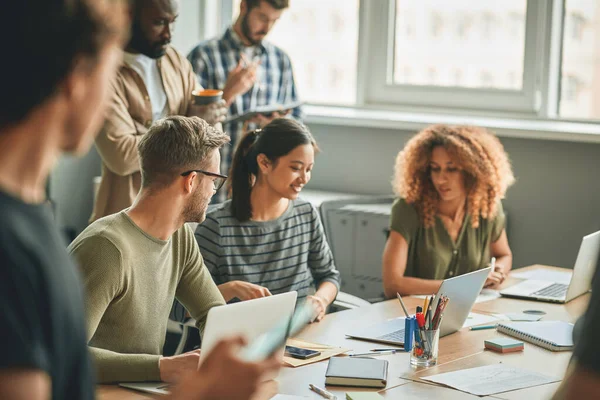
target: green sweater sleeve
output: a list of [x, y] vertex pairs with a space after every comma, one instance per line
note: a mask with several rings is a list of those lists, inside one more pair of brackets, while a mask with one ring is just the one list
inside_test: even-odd
[[204, 330], [207, 315], [210, 308], [217, 306], [224, 305], [225, 301], [213, 280], [207, 268], [204, 263], [203, 259], [191, 228], [185, 227], [184, 243], [185, 265], [183, 271], [176, 293], [177, 298], [189, 312], [196, 321], [196, 325], [202, 334]]
[[[121, 255], [117, 247], [106, 238], [99, 236], [92, 236], [76, 242], [69, 247], [70, 252], [80, 266], [81, 276], [85, 292], [86, 327], [88, 343], [92, 340], [100, 322], [110, 304], [123, 291], [123, 271]], [[89, 349], [94, 360], [98, 382], [103, 383], [125, 381], [160, 381], [160, 374], [158, 366], [160, 356], [147, 354], [122, 354], [90, 345]], [[116, 332], [116, 337], [127, 334], [127, 331]]]

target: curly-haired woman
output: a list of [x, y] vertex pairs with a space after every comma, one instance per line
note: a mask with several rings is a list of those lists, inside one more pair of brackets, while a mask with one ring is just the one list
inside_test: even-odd
[[437, 292], [442, 280], [487, 267], [492, 256], [496, 259], [495, 267], [484, 285], [493, 287], [501, 284], [512, 265], [512, 256], [505, 230], [505, 218], [500, 200], [514, 180], [510, 163], [501, 142], [490, 132], [480, 127], [436, 125], [422, 130], [409, 141], [397, 157], [393, 185], [398, 198], [392, 208], [390, 232], [383, 254], [383, 278], [386, 297], [396, 296], [396, 292], [403, 294], [429, 294]]

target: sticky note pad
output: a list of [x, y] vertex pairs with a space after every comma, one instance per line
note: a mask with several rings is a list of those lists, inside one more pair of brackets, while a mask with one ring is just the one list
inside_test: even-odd
[[383, 398], [382, 396], [375, 392], [347, 392], [346, 395], [346, 400], [382, 400]]
[[524, 350], [524, 342], [510, 338], [501, 337], [483, 341], [485, 348], [502, 353], [515, 352]]

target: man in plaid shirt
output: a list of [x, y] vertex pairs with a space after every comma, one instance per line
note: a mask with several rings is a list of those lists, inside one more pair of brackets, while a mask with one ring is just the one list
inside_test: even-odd
[[[278, 104], [282, 105], [299, 101], [290, 59], [284, 51], [272, 44], [263, 40], [288, 5], [288, 0], [241, 0], [239, 18], [221, 37], [211, 39], [201, 43], [190, 52], [188, 57], [202, 87], [223, 90], [223, 97], [229, 108], [229, 117], [239, 115], [252, 110], [259, 106]], [[264, 126], [273, 119], [282, 116], [283, 113], [274, 113], [269, 116], [259, 115], [246, 122], [233, 122], [224, 124], [224, 131], [231, 135], [231, 146], [224, 146], [221, 150], [221, 171], [226, 174], [229, 170], [234, 150], [246, 128], [252, 129]], [[295, 119], [302, 119], [302, 109], [298, 107], [290, 112]], [[225, 193], [223, 190], [213, 197], [218, 201], [225, 200]]]

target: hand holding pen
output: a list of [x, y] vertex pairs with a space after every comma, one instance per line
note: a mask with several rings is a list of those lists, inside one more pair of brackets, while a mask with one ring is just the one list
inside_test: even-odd
[[493, 288], [497, 287], [502, 284], [506, 277], [503, 268], [500, 264], [496, 264], [496, 258], [492, 257], [489, 265], [491, 269], [487, 279], [484, 285], [485, 288]]
[[236, 97], [249, 91], [254, 85], [257, 79], [257, 68], [261, 61], [253, 62], [249, 62], [243, 52], [240, 56], [240, 60], [234, 69], [230, 71], [223, 89], [223, 98], [229, 106]]

